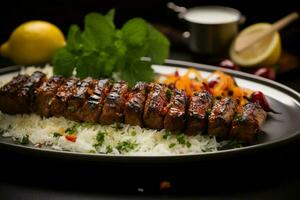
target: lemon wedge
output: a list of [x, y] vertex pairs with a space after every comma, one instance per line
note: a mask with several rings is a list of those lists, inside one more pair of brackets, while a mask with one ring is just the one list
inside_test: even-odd
[[240, 66], [245, 67], [269, 66], [271, 66], [277, 62], [280, 56], [281, 52], [281, 41], [280, 36], [278, 32], [276, 32], [265, 37], [251, 46], [244, 50], [238, 53], [234, 50], [235, 42], [237, 38], [241, 39], [248, 36], [253, 34], [257, 34], [266, 29], [270, 28], [271, 24], [265, 23], [257, 23], [246, 28], [239, 34], [232, 44], [230, 48], [230, 54], [231, 60]]
[[66, 42], [63, 34], [60, 29], [56, 26], [48, 22], [44, 21], [35, 20], [24, 23], [18, 26], [12, 33], [8, 41], [1, 45], [0, 49], [0, 53], [3, 57], [7, 57], [17, 64], [28, 65], [35, 64], [39, 64], [49, 62], [57, 49], [63, 47]]

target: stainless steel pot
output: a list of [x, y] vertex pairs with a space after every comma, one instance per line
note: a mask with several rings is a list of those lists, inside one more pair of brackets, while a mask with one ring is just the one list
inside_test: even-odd
[[[184, 32], [183, 37], [187, 38], [190, 50], [198, 54], [205, 55], [214, 55], [223, 54], [228, 51], [230, 44], [237, 34], [240, 24], [244, 23], [245, 19], [238, 10], [232, 8], [220, 6], [203, 6], [195, 7], [187, 9], [183, 7], [178, 6], [173, 3], [169, 2], [167, 5], [169, 8], [178, 13], [178, 17], [184, 20], [188, 26], [188, 31]], [[200, 13], [208, 10], [212, 10], [216, 13], [221, 12], [231, 14], [235, 16], [233, 19], [221, 22], [213, 22], [211, 19], [210, 22], [206, 22], [200, 19], [194, 19], [190, 17], [190, 13]]]

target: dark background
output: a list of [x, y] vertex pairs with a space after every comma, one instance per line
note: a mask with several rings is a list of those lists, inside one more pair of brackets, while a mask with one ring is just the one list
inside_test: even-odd
[[[0, 149], [0, 199], [116, 199], [124, 197], [138, 199], [142, 197], [150, 199], [171, 197], [181, 199], [282, 199], [300, 199], [299, 147], [300, 143], [298, 139], [294, 142], [261, 152], [245, 155], [241, 157], [225, 158], [214, 161], [210, 160], [202, 162], [163, 164], [155, 165], [151, 163], [137, 164], [120, 164], [108, 165], [104, 163], [75, 161], [64, 158], [49, 158], [42, 154], [33, 155], [16, 153], [5, 149]], [[116, 8], [116, 24], [119, 26], [132, 17], [142, 17], [156, 25], [169, 36], [172, 43], [170, 58], [204, 63], [215, 64], [209, 60], [190, 52], [188, 48], [181, 43], [177, 33], [187, 30], [185, 24], [177, 18], [176, 14], [165, 8], [168, 1], [132, 0], [112, 0], [108, 1], [98, 0], [57, 0], [39, 1], [28, 0], [24, 1], [9, 1], [1, 2], [0, 13], [0, 43], [4, 42], [18, 25], [29, 20], [44, 20], [54, 23], [66, 34], [70, 25], [74, 23], [82, 26], [84, 15], [93, 11], [105, 13], [112, 8]], [[297, 1], [292, 0], [264, 2], [256, 0], [246, 1], [232, 0], [228, 1], [208, 0], [189, 0], [185, 1], [174, 1], [179, 5], [189, 7], [204, 5], [220, 5], [232, 7], [238, 9], [247, 19], [245, 26], [258, 22], [273, 22], [293, 11], [300, 11]], [[299, 66], [296, 62], [300, 55], [300, 19], [281, 31], [283, 50], [294, 59], [290, 65], [296, 65], [277, 76], [278, 81], [291, 87], [299, 92], [300, 90]], [[171, 190], [160, 190], [159, 183], [164, 180], [171, 182]], [[0, 60], [4, 66], [12, 63]]]
[[[185, 30], [184, 23], [177, 19], [176, 14], [166, 9], [166, 0], [114, 0], [45, 0], [35, 1], [31, 0], [21, 1], [16, 1], [12, 0], [2, 3], [0, 11], [0, 44], [9, 38], [11, 32], [20, 24], [29, 20], [37, 20], [35, 19], [45, 20], [54, 23], [66, 34], [70, 25], [75, 23], [82, 25], [84, 16], [90, 12], [100, 12], [105, 13], [112, 8], [116, 8], [116, 14], [115, 23], [119, 26], [132, 17], [141, 17], [153, 23], [157, 23], [179, 29]], [[231, 0], [224, 1], [218, 0], [183, 0], [172, 1], [181, 6], [189, 7], [204, 5], [220, 5], [232, 7], [240, 10], [242, 14], [246, 16], [247, 20], [244, 26], [258, 22], [273, 22], [294, 11], [300, 11], [300, 7], [295, 0], [275, 1], [264, 3], [259, 0], [245, 0], [247, 1]], [[298, 53], [300, 41], [299, 37], [300, 33], [299, 28], [300, 22], [299, 20], [286, 28], [281, 33], [283, 36], [283, 42], [284, 46], [294, 53]], [[176, 48], [176, 42], [171, 46]]]

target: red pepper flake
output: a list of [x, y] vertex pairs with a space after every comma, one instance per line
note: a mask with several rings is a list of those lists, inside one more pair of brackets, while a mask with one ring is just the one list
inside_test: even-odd
[[162, 115], [166, 115], [168, 111], [168, 106], [165, 106], [162, 110]]
[[65, 138], [70, 141], [72, 142], [76, 142], [77, 136], [73, 135], [66, 135]]
[[161, 181], [160, 184], [160, 190], [167, 190], [171, 188], [171, 183], [168, 181]]

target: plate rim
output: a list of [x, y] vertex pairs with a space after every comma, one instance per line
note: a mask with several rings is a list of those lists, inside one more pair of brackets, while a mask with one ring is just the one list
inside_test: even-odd
[[[74, 152], [62, 150], [46, 149], [12, 143], [4, 142], [0, 140], [0, 148], [8, 149], [19, 152], [23, 150], [34, 153], [45, 154], [55, 157], [59, 156], [64, 158], [69, 157], [70, 159], [105, 160], [112, 162], [126, 162], [130, 161], [137, 162], [151, 162], [157, 160], [161, 162], [171, 162], [181, 160], [189, 161], [202, 160], [208, 160], [220, 158], [236, 156], [274, 148], [278, 146], [283, 145], [295, 140], [300, 139], [300, 130], [297, 130], [282, 139], [278, 139], [262, 143], [244, 147], [225, 150], [221, 150], [216, 152], [211, 152], [187, 154], [171, 155], [118, 155], [98, 154]], [[254, 81], [259, 81], [259, 83], [269, 86], [275, 87], [275, 89], [283, 89], [283, 92], [294, 98], [300, 106], [300, 93], [289, 87], [275, 81], [260, 77], [244, 72], [228, 69], [220, 68], [215, 66], [193, 62], [170, 59], [166, 59], [164, 64], [155, 66], [168, 66], [173, 67], [188, 68], [192, 67], [201, 70], [210, 72], [216, 70], [222, 71], [238, 78]], [[19, 71], [23, 67], [21, 66], [16, 65], [0, 68], [0, 75]]]

